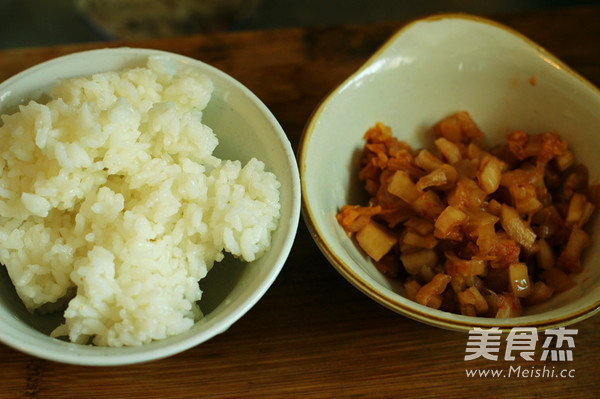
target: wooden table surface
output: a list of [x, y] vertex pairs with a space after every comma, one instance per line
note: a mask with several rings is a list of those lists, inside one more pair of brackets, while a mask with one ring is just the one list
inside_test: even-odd
[[[578, 329], [572, 362], [505, 361], [501, 351], [500, 360], [479, 359], [464, 361], [468, 334], [442, 330], [415, 322], [380, 306], [345, 281], [324, 259], [301, 221], [292, 252], [282, 272], [265, 296], [240, 320], [224, 333], [203, 344], [172, 357], [143, 364], [117, 367], [85, 367], [60, 364], [31, 357], [0, 344], [0, 397], [81, 398], [112, 397], [418, 397], [545, 397], [596, 397], [600, 396], [599, 359], [600, 317], [596, 316], [572, 326]], [[203, 60], [232, 75], [256, 93], [274, 113], [296, 149], [304, 125], [313, 110], [327, 93], [358, 67], [397, 29], [408, 21], [398, 21], [365, 25], [239, 32], [137, 42], [101, 43], [0, 51], [0, 81], [46, 59], [84, 49], [123, 45], [167, 50]], [[596, 85], [600, 87], [600, 8], [591, 7], [497, 16], [491, 17], [522, 32], [557, 56]], [[514, 376], [519, 366], [524, 370], [568, 370], [572, 377], [534, 377]], [[505, 378], [466, 377], [467, 369], [500, 370], [513, 373]]]

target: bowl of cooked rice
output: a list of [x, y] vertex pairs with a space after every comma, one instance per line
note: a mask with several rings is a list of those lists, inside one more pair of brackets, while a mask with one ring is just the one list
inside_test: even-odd
[[516, 327], [546, 329], [569, 325], [596, 314], [600, 308], [600, 236], [596, 209], [600, 204], [599, 146], [600, 122], [600, 91], [554, 56], [516, 31], [490, 20], [466, 15], [447, 14], [429, 17], [410, 23], [397, 32], [361, 67], [323, 100], [305, 127], [299, 150], [303, 216], [320, 250], [338, 272], [365, 295], [393, 311], [426, 324], [464, 332], [476, 327], [506, 330]]
[[295, 237], [300, 211], [300, 186], [295, 157], [285, 133], [271, 112], [252, 92], [227, 74], [201, 61], [163, 51], [131, 48], [116, 48], [80, 52], [53, 59], [22, 72], [0, 84], [0, 264], [0, 341], [25, 353], [53, 361], [85, 365], [119, 365], [143, 362], [166, 357], [193, 347], [225, 331], [262, 297], [284, 265]]

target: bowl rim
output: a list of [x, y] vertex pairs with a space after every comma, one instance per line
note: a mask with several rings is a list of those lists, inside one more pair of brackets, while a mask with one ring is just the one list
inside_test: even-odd
[[[332, 250], [321, 232], [308, 199], [306, 181], [306, 159], [309, 145], [319, 117], [330, 100], [336, 94], [371, 65], [402, 35], [417, 24], [451, 20], [473, 22], [489, 26], [503, 31], [522, 41], [537, 53], [550, 60], [568, 74], [581, 82], [600, 96], [600, 90], [589, 81], [533, 40], [512, 28], [491, 19], [465, 13], [449, 12], [451, 13], [439, 13], [410, 21], [397, 30], [356, 70], [327, 94], [314, 109], [304, 127], [298, 147], [298, 159], [301, 179], [302, 199], [301, 214], [313, 239], [322, 253], [331, 265], [350, 283], [368, 297], [391, 310], [414, 320], [433, 326], [454, 331], [467, 332], [474, 328], [499, 327], [501, 331], [507, 331], [515, 327], [534, 327], [539, 331], [573, 324], [588, 318], [600, 312], [600, 299], [563, 317], [552, 317], [537, 321], [522, 321], [525, 316], [501, 319], [493, 319], [459, 315], [435, 309], [430, 309], [431, 314], [419, 310], [420, 304], [410, 302], [417, 306], [408, 306], [387, 295], [362, 278]], [[499, 323], [490, 323], [491, 320], [499, 320]]]
[[[175, 61], [180, 61], [216, 76], [239, 91], [252, 102], [272, 127], [283, 150], [291, 183], [290, 191], [292, 200], [289, 207], [291, 212], [288, 219], [279, 218], [278, 227], [285, 236], [270, 269], [256, 289], [227, 314], [217, 316], [207, 322], [209, 328], [193, 333], [189, 330], [180, 334], [140, 346], [115, 348], [107, 347], [98, 347], [104, 350], [116, 349], [117, 353], [108, 355], [99, 350], [95, 353], [64, 350], [76, 344], [55, 339], [33, 329], [34, 335], [38, 334], [49, 341], [38, 345], [36, 337], [23, 337], [18, 330], [11, 328], [8, 332], [0, 327], [0, 341], [10, 347], [24, 353], [43, 359], [68, 364], [88, 366], [116, 366], [143, 363], [172, 356], [197, 346], [224, 332], [249, 311], [263, 296], [276, 280], [289, 256], [298, 230], [301, 211], [301, 193], [300, 178], [296, 157], [289, 139], [278, 120], [260, 98], [242, 83], [227, 73], [203, 61], [177, 53], [150, 48], [122, 46], [99, 48], [77, 51], [55, 57], [31, 66], [0, 82], [0, 90], [10, 86], [15, 82], [26, 78], [30, 75], [55, 64], [63, 63], [71, 59], [106, 54], [139, 57], [148, 57], [154, 55], [171, 57]], [[98, 71], [110, 70], [98, 66]], [[53, 346], [53, 339], [61, 345]], [[0, 105], [4, 99], [0, 94]], [[76, 73], [66, 75], [75, 77]]]

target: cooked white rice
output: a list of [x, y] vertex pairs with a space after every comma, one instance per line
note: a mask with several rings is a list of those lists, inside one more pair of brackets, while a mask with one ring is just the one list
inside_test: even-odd
[[151, 57], [143, 67], [56, 82], [47, 104], [31, 102], [12, 115], [2, 115], [0, 131], [0, 262], [5, 265], [19, 296], [30, 311], [56, 302], [75, 292], [64, 312], [65, 322], [53, 332], [52, 336], [67, 336], [72, 342], [111, 346], [134, 346], [165, 338], [188, 330], [202, 315], [197, 303], [201, 297], [198, 281], [228, 252], [246, 261], [253, 261], [269, 248], [271, 232], [276, 228], [279, 217], [279, 182], [260, 160], [252, 159], [243, 167], [239, 161], [219, 160], [211, 154], [219, 142], [212, 129], [202, 123], [202, 110], [208, 105], [213, 89], [212, 81], [190, 68], [175, 71], [168, 59]]

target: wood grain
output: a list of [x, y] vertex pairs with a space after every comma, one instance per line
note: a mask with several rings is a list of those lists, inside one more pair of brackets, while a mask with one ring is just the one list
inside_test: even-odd
[[[118, 367], [81, 367], [59, 364], [31, 357], [0, 344], [0, 397], [72, 398], [147, 397], [191, 398], [196, 397], [418, 397], [422, 398], [505, 397], [598, 397], [600, 389], [597, 371], [600, 348], [597, 344], [600, 316], [579, 323], [573, 362], [556, 362], [551, 367], [575, 369], [575, 378], [466, 378], [465, 368], [498, 369], [544, 367], [542, 362], [476, 360], [465, 363], [466, 334], [437, 329], [400, 316], [380, 306], [351, 286], [326, 262], [301, 222], [292, 252], [282, 272], [266, 295], [239, 321], [224, 333], [201, 345], [173, 357], [138, 365]], [[205, 61], [232, 75], [256, 93], [274, 113], [296, 148], [305, 123], [322, 98], [369, 57], [397, 29], [403, 26], [406, 20], [368, 25], [239, 32], [136, 42], [116, 42], [0, 51], [0, 80], [47, 59], [80, 50], [100, 47], [131, 46], [169, 50]], [[592, 7], [499, 16], [493, 18], [523, 33], [557, 56], [596, 85], [600, 85], [600, 8]]]

